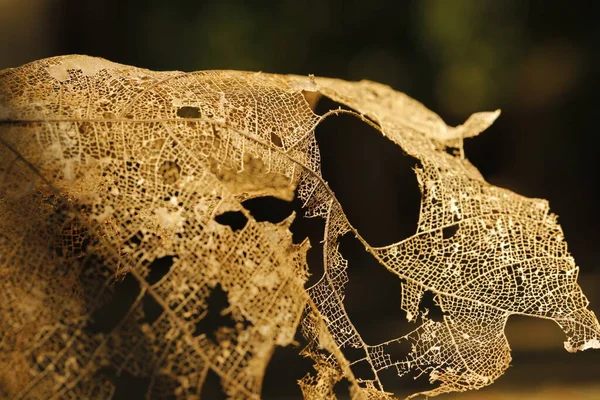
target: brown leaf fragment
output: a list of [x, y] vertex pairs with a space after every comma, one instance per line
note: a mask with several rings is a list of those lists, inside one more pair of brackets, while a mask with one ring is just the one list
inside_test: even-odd
[[[208, 376], [217, 376], [224, 393], [231, 399], [260, 399], [263, 377], [275, 347], [292, 344], [299, 326], [308, 343], [301, 353], [314, 361], [314, 372], [298, 381], [306, 399], [335, 398], [336, 384], [348, 385], [352, 399], [391, 399], [379, 376], [387, 368], [403, 376], [427, 375], [433, 386], [421, 394], [430, 395], [481, 388], [494, 382], [510, 364], [510, 348], [503, 332], [509, 315], [517, 314], [553, 320], [565, 331], [568, 352], [600, 347], [600, 325], [577, 283], [578, 269], [546, 200], [526, 198], [488, 183], [464, 155], [463, 140], [477, 135], [494, 121], [500, 112], [474, 114], [460, 127], [448, 127], [441, 118], [410, 97], [377, 83], [232, 71], [156, 72], [86, 56], [64, 56], [41, 60], [0, 73], [0, 397], [15, 399], [117, 399], [132, 381], [143, 398], [197, 399], [203, 397]], [[328, 115], [346, 112], [373, 126], [421, 163], [415, 170], [422, 195], [421, 214], [413, 237], [382, 247], [371, 247], [348, 221], [342, 207], [320, 173], [320, 156], [313, 129]], [[343, 307], [349, 262], [338, 251], [342, 235], [354, 234], [385, 268], [397, 275], [402, 286], [401, 306], [410, 322], [419, 322], [410, 334], [381, 343], [366, 343]], [[325, 273], [315, 285], [306, 288], [308, 241], [294, 245], [289, 228], [295, 215], [277, 224], [257, 221], [241, 202], [256, 197], [273, 196], [290, 201], [296, 194], [303, 203], [306, 216], [326, 219], [323, 246]], [[355, 376], [342, 350], [358, 350], [374, 376], [368, 380]], [[356, 111], [334, 110], [321, 117], [312, 111], [321, 94]], [[421, 303], [424, 292], [431, 292], [444, 315], [441, 320], [430, 319]], [[409, 344], [410, 352], [399, 359], [390, 349], [401, 342]], [[214, 306], [212, 299], [219, 294], [222, 304]]]

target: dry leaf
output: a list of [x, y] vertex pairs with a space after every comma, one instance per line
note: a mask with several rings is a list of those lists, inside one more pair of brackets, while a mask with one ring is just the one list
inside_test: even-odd
[[[107, 399], [117, 397], [121, 376], [145, 378], [145, 398], [200, 399], [207, 373], [216, 373], [230, 399], [260, 398], [262, 378], [275, 346], [290, 345], [300, 324], [309, 344], [302, 353], [314, 359], [316, 372], [299, 382], [306, 399], [335, 398], [334, 384], [346, 377], [353, 399], [390, 399], [377, 374], [390, 367], [402, 375], [428, 374], [434, 386], [426, 395], [480, 388], [493, 382], [510, 364], [510, 349], [503, 332], [508, 316], [516, 314], [552, 319], [567, 333], [567, 351], [600, 348], [600, 325], [576, 282], [578, 269], [568, 251], [560, 229], [545, 200], [529, 199], [488, 184], [464, 157], [462, 139], [477, 135], [494, 121], [499, 112], [474, 114], [465, 124], [453, 129], [415, 100], [378, 83], [231, 71], [155, 72], [84, 56], [66, 56], [42, 60], [0, 73], [0, 364], [0, 396], [18, 399]], [[421, 213], [416, 233], [404, 241], [379, 248], [370, 246], [349, 223], [338, 201], [320, 174], [320, 159], [313, 128], [328, 115], [348, 111], [373, 126], [419, 161], [416, 171], [422, 195]], [[402, 281], [402, 308], [419, 326], [406, 336], [383, 343], [366, 344], [342, 307], [348, 264], [338, 250], [342, 235], [354, 234], [376, 258]], [[308, 242], [294, 245], [288, 228], [294, 216], [278, 224], [256, 221], [240, 202], [254, 197], [274, 196], [291, 201], [295, 191], [304, 203], [307, 217], [325, 217], [324, 248], [325, 273], [316, 285], [306, 288]], [[202, 329], [211, 293], [222, 289], [226, 295], [231, 323], [213, 334]], [[373, 372], [373, 380], [357, 379], [342, 351], [347, 346], [359, 350]], [[313, 103], [320, 93], [357, 110], [314, 114], [303, 94]], [[442, 322], [430, 319], [419, 304], [425, 291], [431, 291], [444, 314]], [[398, 360], [387, 347], [408, 341], [411, 352]], [[240, 230], [221, 222], [226, 215], [242, 221]]]

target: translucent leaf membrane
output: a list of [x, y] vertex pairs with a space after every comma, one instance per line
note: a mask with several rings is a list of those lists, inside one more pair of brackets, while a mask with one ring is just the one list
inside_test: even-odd
[[[461, 141], [481, 133], [499, 113], [477, 113], [454, 129], [413, 99], [377, 83], [232, 71], [155, 72], [85, 56], [66, 56], [42, 60], [0, 73], [0, 397], [20, 399], [111, 399], [134, 393], [146, 398], [205, 398], [207, 377], [216, 375], [225, 394], [232, 399], [260, 398], [263, 376], [275, 346], [291, 345], [299, 325], [309, 344], [301, 353], [313, 359], [315, 371], [298, 382], [306, 399], [335, 398], [335, 384], [347, 382], [352, 399], [389, 399], [379, 375], [390, 368], [400, 376], [428, 375], [432, 386], [426, 395], [480, 388], [493, 382], [510, 364], [510, 349], [503, 330], [511, 313], [554, 320], [565, 331], [567, 351], [600, 347], [600, 325], [576, 282], [579, 269], [568, 252], [561, 230], [544, 200], [529, 199], [488, 184], [465, 157]], [[320, 174], [320, 158], [313, 131], [323, 117], [345, 111], [372, 125], [420, 162], [416, 172], [422, 196], [420, 219], [413, 237], [384, 247], [371, 247], [349, 223], [338, 201]], [[365, 343], [343, 307], [348, 264], [338, 249], [344, 234], [354, 234], [383, 266], [397, 275], [403, 286], [401, 307], [416, 328], [408, 335], [381, 343]], [[323, 240], [324, 274], [313, 287], [306, 287], [308, 241], [294, 245], [289, 227], [295, 215], [276, 224], [257, 221], [241, 202], [266, 195], [290, 201], [295, 193], [303, 203], [306, 216], [326, 218]], [[367, 380], [355, 377], [342, 351], [350, 348], [358, 351], [375, 378]], [[356, 111], [334, 110], [323, 116], [315, 115], [309, 106], [322, 94]], [[421, 303], [425, 292], [432, 292], [443, 313], [441, 320], [430, 319]], [[405, 342], [411, 350], [400, 359], [390, 348]]]

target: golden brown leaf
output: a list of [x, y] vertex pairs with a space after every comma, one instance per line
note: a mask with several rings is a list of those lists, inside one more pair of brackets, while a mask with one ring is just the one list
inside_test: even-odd
[[[299, 381], [306, 399], [334, 398], [334, 384], [347, 378], [352, 398], [390, 399], [377, 374], [390, 367], [402, 375], [429, 374], [430, 382], [438, 384], [428, 395], [479, 388], [492, 383], [510, 364], [510, 349], [503, 332], [508, 316], [518, 314], [555, 320], [567, 334], [566, 349], [572, 351], [600, 347], [600, 325], [577, 284], [578, 268], [567, 250], [560, 228], [544, 200], [529, 199], [488, 184], [464, 156], [463, 139], [477, 135], [494, 121], [499, 112], [476, 114], [454, 129], [417, 101], [378, 83], [231, 71], [155, 72], [85, 56], [66, 56], [42, 60], [0, 73], [0, 320], [0, 395], [20, 399], [113, 399], [120, 375], [146, 378], [145, 398], [199, 398], [209, 370], [219, 376], [224, 390], [232, 399], [259, 398], [263, 376], [275, 346], [290, 345], [300, 323], [309, 344], [302, 353], [314, 359], [316, 373]], [[422, 195], [421, 213], [416, 233], [406, 240], [383, 247], [371, 247], [350, 224], [333, 193], [320, 175], [320, 159], [313, 128], [330, 114], [348, 112], [369, 123], [419, 161], [416, 171]], [[355, 234], [382, 265], [403, 280], [402, 306], [409, 320], [421, 323], [411, 334], [382, 343], [366, 344], [342, 306], [348, 263], [339, 253], [339, 241], [344, 234]], [[289, 228], [293, 216], [280, 223], [257, 222], [241, 203], [251, 197], [274, 196], [290, 201], [296, 192], [309, 216], [325, 217], [324, 248], [325, 273], [316, 285], [306, 288], [308, 242], [293, 245]], [[211, 292], [225, 291], [228, 305], [224, 312], [233, 323], [214, 332], [203, 331]], [[357, 379], [342, 352], [345, 346], [361, 350], [375, 378], [367, 381]], [[319, 117], [310, 109], [320, 93], [357, 111], [335, 111]], [[444, 314], [442, 322], [429, 319], [419, 303], [425, 291], [431, 291]], [[403, 358], [396, 360], [386, 348], [407, 341], [413, 350]], [[227, 226], [220, 218], [229, 213], [244, 223], [242, 227]]]

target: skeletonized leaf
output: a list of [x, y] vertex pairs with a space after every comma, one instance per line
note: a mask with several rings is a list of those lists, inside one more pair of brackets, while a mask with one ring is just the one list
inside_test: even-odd
[[[427, 373], [434, 386], [426, 395], [480, 388], [493, 382], [510, 364], [510, 349], [503, 332], [508, 316], [518, 314], [555, 320], [565, 330], [567, 351], [600, 347], [600, 326], [576, 282], [578, 269], [568, 252], [559, 227], [545, 200], [526, 198], [488, 184], [464, 156], [462, 139], [475, 136], [493, 122], [499, 112], [474, 114], [465, 124], [453, 129], [418, 102], [381, 84], [231, 71], [155, 72], [84, 56], [67, 56], [48, 59], [0, 72], [0, 329], [0, 395], [10, 398], [118, 398], [122, 377], [134, 377], [145, 398], [200, 398], [208, 373], [217, 374], [229, 398], [260, 398], [263, 375], [275, 346], [291, 345], [299, 323], [310, 344], [302, 352], [314, 360], [316, 373], [299, 381], [306, 399], [333, 398], [335, 384], [346, 377], [353, 398], [391, 398], [381, 383], [378, 373], [392, 367], [399, 375]], [[313, 129], [325, 117], [314, 114], [307, 100], [316, 100], [319, 93], [346, 105], [420, 162], [416, 171], [422, 195], [421, 216], [414, 236], [382, 248], [371, 247], [348, 221], [338, 201], [320, 175], [320, 158]], [[382, 343], [365, 343], [342, 306], [348, 265], [339, 252], [339, 241], [344, 234], [354, 234], [379, 261], [403, 281], [402, 306], [409, 320], [420, 324], [411, 334]], [[308, 242], [293, 244], [289, 228], [293, 216], [278, 224], [256, 221], [241, 202], [253, 197], [274, 196], [291, 201], [295, 191], [304, 204], [307, 216], [325, 217], [324, 248], [325, 273], [316, 285], [306, 289]], [[358, 380], [342, 351], [346, 346], [358, 349], [372, 370], [373, 379]], [[429, 319], [419, 304], [425, 291], [433, 292], [444, 315], [442, 322]], [[408, 340], [413, 350], [400, 359], [387, 347]], [[210, 298], [223, 291], [226, 304], [221, 311], [209, 308]], [[215, 315], [231, 322], [216, 328], [206, 324]]]

